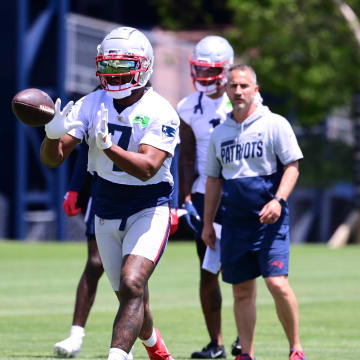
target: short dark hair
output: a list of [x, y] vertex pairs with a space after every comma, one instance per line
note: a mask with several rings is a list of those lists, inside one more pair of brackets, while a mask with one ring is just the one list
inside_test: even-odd
[[229, 77], [230, 72], [231, 72], [235, 70], [245, 71], [246, 70], [250, 71], [253, 77], [254, 83], [257, 84], [257, 76], [255, 71], [250, 65], [244, 64], [235, 64], [230, 67], [227, 72], [227, 80]]

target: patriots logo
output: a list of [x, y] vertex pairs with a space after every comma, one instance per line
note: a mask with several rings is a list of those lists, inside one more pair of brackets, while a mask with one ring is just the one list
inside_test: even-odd
[[175, 134], [176, 130], [172, 127], [164, 125], [162, 125], [162, 133], [166, 135], [168, 137], [175, 137]]

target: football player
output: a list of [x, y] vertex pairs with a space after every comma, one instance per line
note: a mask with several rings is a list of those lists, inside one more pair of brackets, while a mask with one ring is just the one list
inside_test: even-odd
[[141, 339], [151, 360], [173, 360], [158, 329], [153, 328], [153, 320], [149, 305], [148, 281], [165, 249], [170, 229], [170, 216], [169, 201], [174, 182], [169, 168], [178, 142], [179, 118], [176, 112], [167, 101], [147, 85], [153, 70], [153, 49], [147, 37], [139, 30], [129, 27], [119, 27], [107, 34], [99, 46], [96, 61], [97, 73], [102, 89], [91, 93], [76, 102], [74, 106], [70, 103], [61, 112], [58, 98], [55, 118], [45, 126], [46, 135], [41, 146], [41, 158], [44, 164], [50, 167], [59, 166], [68, 156], [78, 143], [85, 139], [89, 145], [88, 170], [94, 174], [94, 191], [95, 234], [104, 269], [119, 300], [119, 309], [114, 320], [112, 337], [108, 360], [127, 360], [128, 354], [137, 337]]

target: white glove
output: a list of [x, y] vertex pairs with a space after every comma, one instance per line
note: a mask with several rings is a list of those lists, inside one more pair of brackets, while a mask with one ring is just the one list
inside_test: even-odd
[[71, 109], [73, 105], [73, 101], [69, 101], [61, 112], [61, 100], [62, 99], [58, 98], [55, 103], [55, 114], [53, 119], [49, 123], [45, 125], [45, 129], [46, 135], [49, 139], [59, 139], [69, 131], [82, 125], [82, 121], [70, 121], [67, 116]]
[[101, 109], [97, 112], [98, 122], [96, 130], [96, 142], [97, 146], [100, 150], [104, 150], [110, 148], [112, 145], [111, 134], [109, 134], [108, 129], [108, 109], [105, 108], [104, 103], [101, 104]]

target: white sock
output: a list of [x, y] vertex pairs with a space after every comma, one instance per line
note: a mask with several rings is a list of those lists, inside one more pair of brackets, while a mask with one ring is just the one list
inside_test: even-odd
[[81, 339], [85, 336], [85, 329], [83, 327], [75, 325], [73, 325], [72, 327], [71, 325], [70, 337], [82, 338]]
[[123, 350], [116, 348], [110, 348], [108, 358], [107, 360], [127, 360], [128, 354]]
[[149, 339], [145, 340], [142, 341], [144, 345], [146, 345], [148, 347], [152, 347], [156, 344], [157, 338], [155, 330], [153, 329], [152, 335], [151, 335]]

